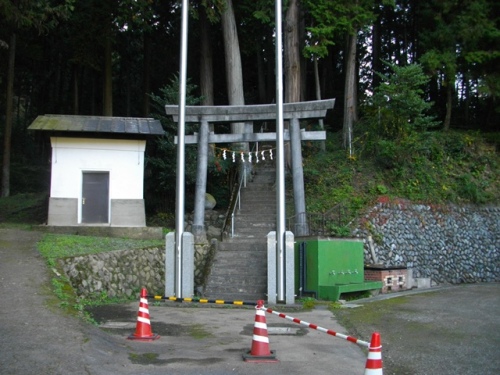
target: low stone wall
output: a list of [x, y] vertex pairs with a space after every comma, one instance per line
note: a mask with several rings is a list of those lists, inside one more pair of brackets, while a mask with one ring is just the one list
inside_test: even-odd
[[412, 269], [414, 278], [430, 278], [437, 283], [489, 282], [500, 281], [500, 207], [466, 207], [419, 205], [409, 204], [403, 201], [395, 202], [387, 202], [381, 201], [359, 220], [357, 229], [353, 231], [354, 236], [365, 239], [365, 261], [368, 265], [374, 262], [369, 244], [366, 240], [370, 235], [373, 240], [373, 249], [377, 263], [387, 267], [402, 266]]
[[[134, 250], [115, 251], [96, 254], [63, 258], [58, 261], [77, 295], [86, 298], [94, 298], [104, 292], [110, 297], [128, 297], [139, 294], [142, 287], [146, 288], [149, 294], [163, 295], [165, 290], [165, 247]], [[207, 240], [195, 244], [194, 263], [194, 279], [195, 289], [200, 289], [206, 281], [217, 246], [217, 240], [213, 237], [220, 237], [220, 228], [224, 219], [224, 214], [214, 210], [207, 210], [205, 214], [205, 220], [207, 224]], [[131, 232], [126, 228], [106, 228], [106, 232], [99, 232], [100, 235], [111, 235], [134, 238], [131, 234], [138, 234], [138, 238], [161, 238], [161, 228], [139, 228], [140, 231]], [[67, 233], [72, 230], [81, 231], [77, 234], [95, 235], [99, 227], [46, 227], [46, 230]], [[192, 223], [192, 218], [188, 217], [188, 225]]]
[[[436, 283], [491, 282], [500, 281], [500, 208], [493, 208], [417, 205], [404, 202], [393, 202], [381, 201], [370, 210], [357, 223], [353, 235], [365, 240], [365, 264], [373, 264], [372, 251], [367, 240], [370, 235], [373, 240], [373, 251], [378, 263], [386, 267], [402, 266], [412, 270], [412, 278], [430, 278]], [[59, 261], [77, 294], [83, 297], [93, 297], [104, 292], [110, 297], [128, 297], [137, 294], [143, 286], [151, 294], [163, 294], [165, 286], [165, 248], [161, 247], [138, 250], [127, 250], [64, 258]], [[205, 282], [217, 244], [215, 238], [209, 243], [195, 243], [195, 287], [199, 287]]]
[[115, 251], [89, 255], [63, 258], [59, 262], [78, 296], [92, 298], [104, 292], [110, 297], [129, 297], [137, 294], [143, 287], [147, 289], [149, 294], [164, 294], [165, 267], [165, 248], [146, 248], [148, 249]]

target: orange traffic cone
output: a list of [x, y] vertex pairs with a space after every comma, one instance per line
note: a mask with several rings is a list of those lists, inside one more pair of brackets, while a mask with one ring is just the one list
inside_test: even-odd
[[161, 336], [152, 333], [148, 305], [147, 292], [145, 288], [142, 288], [140, 298], [139, 310], [137, 320], [136, 330], [135, 333], [128, 336], [128, 339], [132, 340], [147, 341], [152, 341], [157, 339]]
[[269, 341], [267, 329], [267, 325], [265, 315], [265, 311], [261, 309], [264, 305], [264, 301], [262, 300], [257, 301], [257, 302], [252, 344], [251, 350], [242, 356], [245, 362], [279, 362], [276, 358], [275, 351], [271, 351], [269, 347]]
[[381, 343], [380, 334], [376, 332], [374, 332], [371, 339], [368, 356], [367, 358], [364, 375], [383, 375], [383, 370], [381, 349], [382, 349]]

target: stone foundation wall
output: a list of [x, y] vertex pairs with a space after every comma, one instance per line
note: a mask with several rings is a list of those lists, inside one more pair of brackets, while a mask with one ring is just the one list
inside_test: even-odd
[[149, 294], [159, 294], [163, 295], [165, 287], [165, 248], [148, 248], [148, 249], [115, 251], [90, 255], [62, 258], [59, 262], [78, 296], [92, 298], [104, 292], [110, 297], [128, 297], [138, 294], [142, 287], [147, 289]]
[[[377, 263], [386, 267], [401, 266], [413, 269], [413, 278], [430, 278], [437, 283], [464, 283], [500, 281], [500, 207], [468, 207], [417, 205], [404, 202], [387, 202], [381, 201], [359, 220], [357, 227], [353, 232], [354, 237], [365, 238], [365, 263], [370, 264]], [[377, 259], [374, 261], [367, 237], [373, 238], [373, 250]]]
[[[58, 261], [78, 296], [88, 298], [92, 298], [104, 293], [111, 297], [128, 297], [139, 294], [142, 287], [146, 288], [149, 294], [163, 295], [165, 290], [165, 247], [134, 250], [126, 250], [63, 258]], [[224, 215], [217, 211], [207, 210], [205, 214], [206, 228], [208, 239], [195, 243], [194, 264], [195, 262], [194, 281], [195, 289], [201, 288], [206, 281], [217, 246], [216, 237], [220, 237], [220, 228], [224, 219]], [[146, 233], [141, 232], [139, 238], [161, 238], [161, 228], [142, 228]], [[117, 234], [127, 235], [128, 238], [134, 238], [130, 229], [124, 228], [110, 228], [115, 231], [123, 230]], [[77, 227], [77, 230], [98, 230], [99, 227], [92, 228], [88, 227]], [[100, 233], [111, 235], [112, 233]], [[93, 231], [88, 234], [95, 234]]]
[[[365, 240], [365, 264], [377, 263], [385, 267], [402, 266], [412, 270], [412, 278], [429, 278], [438, 283], [451, 283], [496, 282], [500, 281], [500, 208], [493, 208], [417, 205], [402, 202], [379, 202], [357, 222], [353, 235]], [[109, 297], [119, 297], [135, 295], [145, 286], [149, 294], [163, 294], [165, 286], [165, 248], [161, 247], [138, 250], [128, 250], [65, 258], [59, 261], [78, 296], [91, 297], [105, 292]], [[207, 236], [211, 242], [195, 243], [195, 288], [202, 286], [206, 279], [217, 244], [215, 239], [210, 240], [211, 236]], [[207, 222], [221, 222], [221, 215], [215, 213], [207, 213]], [[373, 249], [377, 262], [372, 259], [372, 251], [367, 240], [370, 235], [373, 240]], [[209, 226], [207, 231], [217, 233], [216, 227]], [[210, 215], [216, 218], [211, 220]]]

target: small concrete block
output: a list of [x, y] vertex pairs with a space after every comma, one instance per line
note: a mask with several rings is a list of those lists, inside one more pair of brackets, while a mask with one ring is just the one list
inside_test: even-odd
[[429, 278], [419, 278], [415, 279], [417, 283], [417, 288], [430, 288], [431, 286], [431, 279]]
[[276, 231], [270, 231], [267, 236], [267, 248], [268, 270], [268, 304], [277, 304], [277, 283], [276, 254]]
[[175, 232], [171, 232], [166, 235], [165, 241], [166, 240], [165, 268], [165, 296], [167, 297], [174, 296], [175, 290]]

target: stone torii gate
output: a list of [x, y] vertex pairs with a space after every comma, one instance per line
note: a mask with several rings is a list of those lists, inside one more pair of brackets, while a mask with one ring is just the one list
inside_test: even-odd
[[[272, 132], [260, 133], [253, 133], [253, 121], [276, 121], [276, 104], [266, 105], [223, 106], [186, 106], [186, 122], [195, 122], [200, 123], [199, 134], [185, 135], [185, 144], [198, 144], [197, 179], [195, 197], [195, 205], [193, 225], [193, 231], [195, 236], [201, 233], [204, 227], [204, 212], [208, 159], [208, 144], [219, 143], [276, 142], [276, 133]], [[295, 213], [305, 213], [305, 197], [303, 179], [301, 141], [309, 140], [317, 141], [326, 139], [326, 131], [300, 131], [300, 119], [321, 119], [325, 117], [327, 110], [333, 108], [336, 99], [292, 103], [284, 103], [283, 108], [284, 120], [290, 120], [290, 131], [284, 134], [285, 141], [291, 141], [292, 167]], [[219, 134], [209, 133], [209, 123], [224, 123], [245, 122], [245, 133], [233, 134]], [[300, 215], [304, 221], [296, 224], [297, 235], [305, 235], [307, 231], [307, 225], [304, 215]], [[172, 115], [174, 121], [178, 122], [178, 106], [174, 105], [165, 106], [167, 115]]]
[[[184, 144], [198, 144], [197, 177], [195, 196], [195, 208], [192, 228], [194, 236], [198, 237], [204, 234], [204, 223], [205, 199], [208, 163], [208, 145], [215, 143], [273, 142], [277, 140], [275, 132], [253, 133], [253, 121], [276, 121], [276, 104], [260, 105], [226, 106], [185, 106], [185, 122], [200, 123], [199, 134], [185, 135]], [[325, 117], [327, 110], [333, 108], [336, 99], [328, 99], [308, 102], [288, 103], [283, 103], [283, 120], [290, 121], [290, 130], [284, 134], [284, 141], [291, 141], [291, 157], [295, 213], [305, 213], [305, 194], [303, 178], [302, 153], [301, 140], [312, 140], [317, 141], [326, 139], [326, 131], [300, 131], [300, 119], [321, 119]], [[294, 290], [293, 233], [290, 244], [287, 248], [287, 257], [281, 261], [286, 262], [286, 279], [285, 284], [286, 304], [294, 303]], [[233, 123], [236, 122], [245, 122], [245, 132], [236, 134], [219, 134], [209, 133], [209, 123]], [[295, 223], [296, 235], [308, 235], [308, 228], [305, 215], [297, 215], [299, 222]], [[191, 280], [191, 276], [187, 275], [194, 272], [193, 265], [176, 264], [174, 269], [182, 269], [183, 279]], [[165, 105], [166, 114], [172, 116], [175, 122], [179, 122], [179, 105]], [[268, 302], [276, 302], [275, 294], [276, 282], [268, 282]], [[166, 291], [174, 291], [174, 286], [167, 285], [174, 282], [173, 278], [166, 276]], [[180, 258], [170, 256], [176, 262], [183, 262]], [[187, 285], [183, 290], [189, 290], [192, 285]], [[287, 243], [290, 236], [286, 235]], [[280, 219], [283, 223], [285, 218]]]

